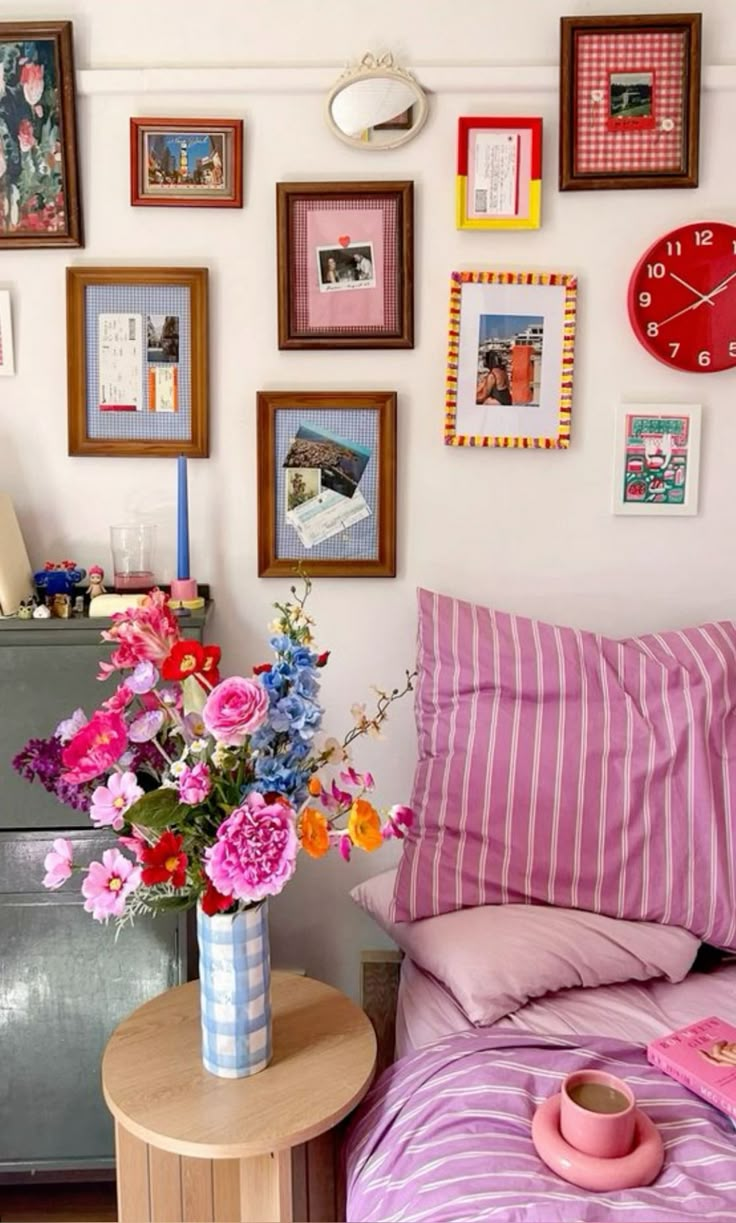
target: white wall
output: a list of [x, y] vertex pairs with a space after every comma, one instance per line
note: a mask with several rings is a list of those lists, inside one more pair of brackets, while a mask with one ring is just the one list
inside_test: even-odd
[[[618, 634], [734, 615], [736, 596], [730, 546], [735, 524], [736, 374], [689, 375], [671, 371], [648, 356], [630, 332], [625, 305], [628, 274], [648, 244], [668, 228], [702, 218], [735, 221], [733, 156], [736, 92], [704, 92], [699, 191], [557, 193], [557, 94], [437, 93], [421, 137], [402, 149], [378, 155], [352, 151], [329, 135], [319, 94], [83, 95], [78, 105], [86, 243], [85, 250], [1, 252], [0, 280], [14, 291], [17, 377], [0, 382], [0, 485], [14, 497], [34, 565], [64, 555], [109, 566], [108, 525], [137, 513], [160, 523], [159, 578], [172, 576], [175, 464], [163, 460], [66, 457], [64, 267], [71, 262], [208, 265], [211, 275], [211, 458], [190, 464], [193, 569], [200, 580], [211, 581], [217, 604], [212, 636], [223, 643], [229, 671], [260, 661], [271, 600], [284, 597], [288, 583], [256, 578], [255, 391], [269, 389], [395, 389], [399, 394], [399, 571], [396, 580], [318, 581], [313, 599], [321, 646], [333, 650], [323, 688], [331, 731], [347, 729], [350, 705], [374, 683], [392, 685], [413, 661], [416, 586], [421, 584], [516, 611]], [[410, 66], [487, 64], [490, 87], [495, 66], [556, 64], [559, 15], [610, 11], [616, 5], [542, 0], [490, 4], [485, 0], [375, 0], [367, 7], [343, 0], [207, 0], [129, 0], [118, 5], [91, 0], [0, 3], [0, 20], [45, 16], [74, 19], [78, 69], [130, 66], [211, 66], [315, 64], [340, 66], [367, 50], [391, 49]], [[276, 342], [274, 183], [281, 179], [339, 179], [412, 178], [416, 185], [416, 348], [408, 352], [278, 352]], [[448, 272], [461, 266], [560, 270], [578, 273], [580, 282], [572, 447], [561, 453], [455, 450], [441, 444]], [[245, 208], [241, 211], [133, 209], [128, 204], [128, 118], [144, 115], [242, 115], [246, 122]], [[527, 234], [457, 233], [453, 224], [456, 117], [470, 113], [542, 114], [545, 122], [543, 228]], [[617, 518], [610, 515], [613, 412], [621, 397], [704, 403], [700, 516], [690, 519]], [[382, 865], [362, 857], [348, 868], [340, 861], [301, 863], [297, 879], [272, 906], [276, 957], [355, 990], [359, 949], [382, 941], [347, 899], [349, 886]], [[379, 802], [408, 799], [415, 749], [411, 707], [405, 702], [389, 723], [389, 737], [360, 755], [379, 777]], [[726, 63], [736, 57], [736, 12], [732, 0], [703, 0], [705, 64]], [[628, 0], [626, 12], [679, 11], [676, 1]]]

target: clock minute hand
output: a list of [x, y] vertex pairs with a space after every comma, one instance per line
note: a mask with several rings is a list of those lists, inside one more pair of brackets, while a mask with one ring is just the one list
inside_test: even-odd
[[724, 291], [730, 281], [736, 278], [736, 270], [715, 286], [706, 296], [709, 301], [714, 296]]
[[702, 304], [702, 301], [698, 300], [672, 314], [664, 319], [658, 322], [657, 326], [661, 326], [679, 317], [684, 314], [696, 309]]
[[695, 294], [698, 299], [694, 306], [700, 305], [705, 302], [712, 306], [711, 294], [707, 293], [703, 294], [678, 275], [673, 272], [669, 272], [670, 277], [674, 279], [679, 283], [685, 287], [691, 292]]

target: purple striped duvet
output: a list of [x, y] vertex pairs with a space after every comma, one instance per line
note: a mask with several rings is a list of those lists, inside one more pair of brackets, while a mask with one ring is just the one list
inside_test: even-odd
[[[458, 1223], [493, 1219], [503, 1223], [603, 1223], [682, 1223], [695, 1220], [736, 1220], [736, 1132], [724, 1115], [648, 1064], [643, 1048], [604, 1038], [583, 1038], [582, 1043], [561, 1038], [477, 1032], [457, 1035], [401, 1061], [385, 1073], [363, 1101], [347, 1138], [348, 1223], [407, 1222]], [[666, 1151], [664, 1168], [652, 1185], [641, 1189], [595, 1194], [580, 1190], [557, 1177], [537, 1157], [529, 1135], [535, 1106], [558, 1089], [565, 1074], [584, 1067], [605, 1069], [627, 1080], [644, 1110], [661, 1131]]]
[[736, 624], [727, 621], [620, 641], [498, 612], [423, 590], [419, 592], [419, 677], [415, 695], [420, 749], [412, 802], [418, 818], [405, 844], [395, 888], [395, 920], [411, 920], [469, 906], [527, 900], [682, 926], [708, 942], [736, 948]]

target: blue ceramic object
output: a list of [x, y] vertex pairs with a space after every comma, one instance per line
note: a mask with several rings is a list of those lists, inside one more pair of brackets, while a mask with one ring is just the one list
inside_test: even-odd
[[46, 595], [52, 596], [58, 594], [72, 595], [75, 586], [79, 584], [86, 575], [86, 569], [74, 566], [61, 568], [43, 569], [34, 573], [33, 578], [36, 587]]

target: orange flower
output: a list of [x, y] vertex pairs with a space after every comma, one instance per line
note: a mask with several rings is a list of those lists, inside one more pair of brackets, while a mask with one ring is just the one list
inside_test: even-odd
[[383, 842], [380, 817], [373, 806], [367, 800], [358, 798], [353, 802], [350, 812], [347, 831], [353, 843], [367, 852], [372, 852], [380, 848]]
[[329, 851], [329, 838], [328, 823], [324, 814], [316, 809], [307, 807], [301, 814], [299, 822], [299, 839], [302, 847], [312, 858], [320, 858]]
[[309, 779], [307, 787], [310, 794], [315, 797], [320, 795], [322, 788], [321, 783], [316, 776], [313, 776]]

